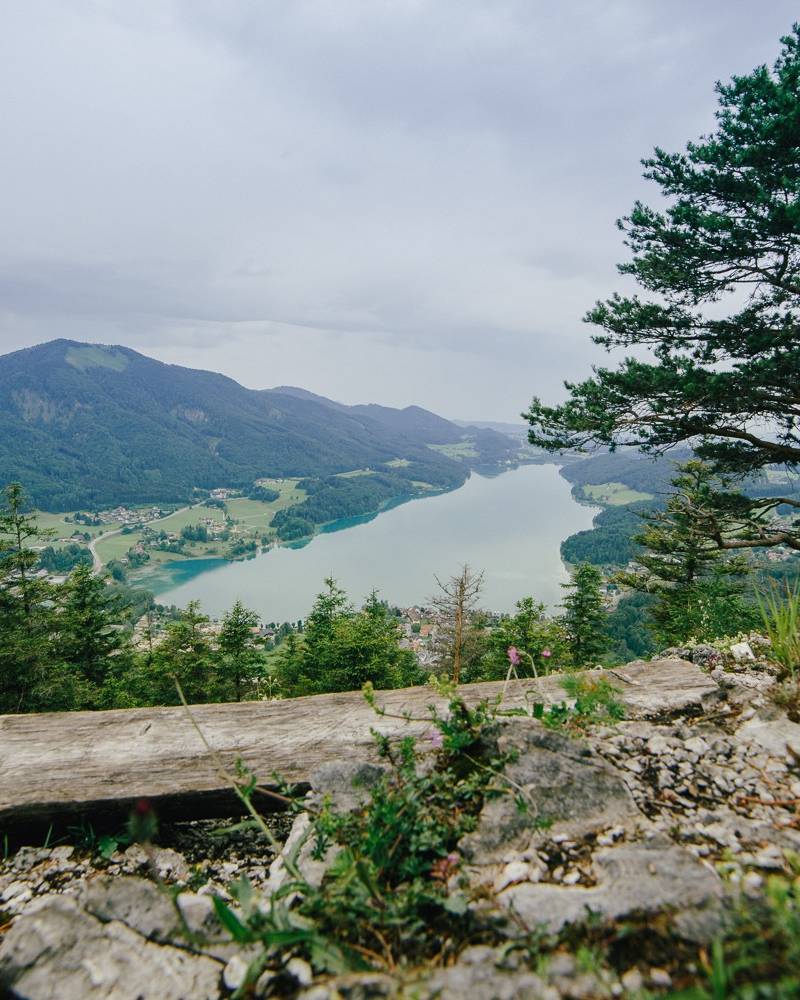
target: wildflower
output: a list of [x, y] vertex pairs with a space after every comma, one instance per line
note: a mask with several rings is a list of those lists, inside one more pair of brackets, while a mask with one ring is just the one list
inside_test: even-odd
[[437, 729], [430, 729], [425, 735], [426, 738], [430, 743], [434, 749], [441, 749], [443, 746], [444, 738], [442, 733]]
[[457, 870], [461, 860], [460, 855], [456, 853], [450, 853], [446, 857], [436, 860], [431, 867], [431, 875], [434, 880], [444, 882]]
[[510, 664], [515, 667], [519, 665], [521, 661], [520, 654], [518, 650], [515, 646], [509, 646], [507, 650], [507, 654]]
[[550, 649], [548, 648], [544, 648], [541, 652], [541, 656], [544, 658], [548, 658], [551, 657], [552, 653]]
[[130, 814], [128, 824], [128, 832], [132, 841], [142, 843], [150, 842], [156, 834], [158, 829], [158, 821], [152, 805], [148, 799], [140, 798], [136, 803]]

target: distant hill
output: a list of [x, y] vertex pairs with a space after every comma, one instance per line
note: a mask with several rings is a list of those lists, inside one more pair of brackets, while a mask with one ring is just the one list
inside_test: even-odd
[[463, 428], [472, 427], [491, 430], [518, 440], [527, 442], [528, 436], [529, 425], [521, 419], [518, 423], [491, 421], [475, 421], [457, 420], [451, 421], [456, 425]]
[[508, 438], [489, 429], [464, 428], [416, 406], [398, 410], [376, 405], [346, 406], [295, 388], [250, 390], [223, 375], [164, 364], [127, 348], [58, 340], [0, 357], [0, 483], [22, 480], [36, 505], [54, 511], [121, 503], [189, 500], [194, 488], [248, 487], [256, 478], [274, 476], [322, 477], [365, 467], [442, 488], [460, 485], [470, 469], [512, 463], [518, 450]]

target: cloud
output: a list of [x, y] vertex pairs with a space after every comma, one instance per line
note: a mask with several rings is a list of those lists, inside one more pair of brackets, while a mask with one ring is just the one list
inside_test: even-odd
[[713, 81], [773, 59], [795, 11], [783, 0], [759, 10], [745, 3], [616, 0], [602, 5], [583, 0], [544, 5], [521, 0], [262, 0], [173, 0], [150, 6], [111, 0], [30, 0], [7, 11], [0, 43], [0, 87], [13, 98], [5, 113], [0, 245], [0, 346], [7, 350], [57, 336], [122, 342], [177, 363], [216, 367], [250, 384], [298, 383], [346, 399], [422, 404], [456, 416], [512, 417], [535, 392], [556, 399], [561, 379], [583, 377], [600, 357], [580, 319], [592, 302], [622, 285], [614, 265], [625, 253], [612, 222], [646, 191], [638, 161], [655, 143], [675, 148], [713, 125]]

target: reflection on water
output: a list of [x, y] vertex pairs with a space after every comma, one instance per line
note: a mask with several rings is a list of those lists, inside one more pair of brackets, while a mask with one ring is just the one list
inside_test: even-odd
[[590, 527], [595, 510], [574, 502], [568, 485], [554, 465], [530, 465], [489, 478], [475, 474], [458, 490], [402, 503], [380, 514], [343, 519], [325, 527], [311, 542], [274, 548], [246, 561], [230, 563], [217, 559], [188, 560], [164, 565], [140, 580], [164, 603], [182, 606], [197, 598], [206, 612], [219, 617], [238, 597], [268, 621], [294, 620], [305, 617], [326, 575], [334, 575], [355, 601], [360, 601], [375, 587], [389, 602], [403, 606], [424, 602], [436, 590], [434, 575], [449, 576], [465, 562], [486, 573], [482, 604], [491, 610], [510, 611], [515, 601], [529, 594], [551, 606], [561, 601], [561, 583], [567, 579], [559, 554], [560, 542], [571, 533]]

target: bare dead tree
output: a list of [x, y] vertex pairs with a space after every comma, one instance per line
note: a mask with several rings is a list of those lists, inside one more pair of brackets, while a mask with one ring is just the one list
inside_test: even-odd
[[440, 592], [431, 599], [441, 617], [436, 645], [439, 653], [439, 662], [450, 674], [453, 683], [459, 684], [464, 655], [471, 637], [472, 625], [483, 584], [484, 572], [474, 572], [466, 563], [459, 574], [453, 576], [445, 582], [435, 577]]

